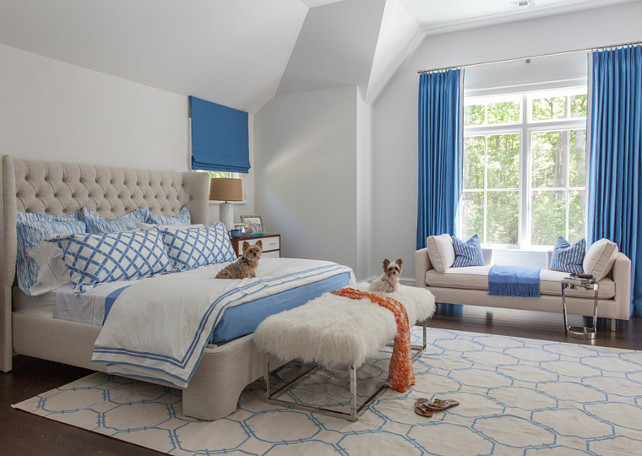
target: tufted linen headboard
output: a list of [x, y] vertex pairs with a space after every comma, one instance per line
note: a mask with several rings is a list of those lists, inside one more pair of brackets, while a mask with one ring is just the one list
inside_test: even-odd
[[176, 215], [184, 205], [189, 205], [192, 222], [207, 224], [209, 220], [209, 177], [207, 173], [142, 170], [68, 163], [36, 161], [16, 159], [6, 155], [2, 157], [0, 173], [0, 202], [1, 206], [0, 217], [0, 370], [11, 371], [12, 342], [11, 323], [11, 289], [15, 278], [16, 264], [16, 224], [17, 210], [30, 213], [69, 214], [81, 211], [84, 206], [108, 219], [114, 219], [141, 208], [150, 207], [151, 212], [164, 215]]

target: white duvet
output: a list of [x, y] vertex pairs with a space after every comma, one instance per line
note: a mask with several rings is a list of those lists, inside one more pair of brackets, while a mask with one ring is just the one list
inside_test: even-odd
[[106, 363], [109, 373], [146, 379], [162, 380], [183, 388], [187, 385], [201, 357], [209, 336], [226, 308], [268, 296], [344, 273], [349, 273], [353, 284], [354, 276], [349, 267], [325, 261], [294, 259], [262, 259], [255, 279], [231, 280], [215, 279], [210, 267], [181, 273], [164, 275], [143, 280], [125, 289], [114, 303], [95, 343], [92, 361]]

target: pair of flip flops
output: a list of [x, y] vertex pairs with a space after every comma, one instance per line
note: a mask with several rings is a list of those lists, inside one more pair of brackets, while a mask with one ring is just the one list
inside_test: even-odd
[[437, 398], [432, 401], [424, 398], [418, 398], [415, 403], [415, 414], [426, 417], [431, 417], [435, 411], [442, 411], [452, 407], [458, 406], [459, 402], [455, 400], [449, 399], [441, 399]]

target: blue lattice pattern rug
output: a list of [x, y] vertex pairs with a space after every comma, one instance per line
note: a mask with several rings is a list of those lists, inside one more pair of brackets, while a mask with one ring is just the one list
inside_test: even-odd
[[[642, 352], [436, 329], [428, 329], [428, 351], [415, 363], [416, 385], [403, 394], [387, 390], [356, 423], [316, 414], [290, 410], [264, 404], [261, 381], [248, 387], [240, 398], [238, 411], [226, 418], [211, 423], [182, 416], [181, 394], [176, 390], [97, 373], [15, 405], [19, 409], [163, 452], [178, 455], [318, 455], [333, 454], [356, 455], [557, 455], [637, 455], [642, 447]], [[324, 369], [309, 377], [289, 394], [291, 399], [335, 407], [347, 405], [349, 396], [345, 371]], [[359, 389], [366, 396], [386, 374], [386, 353], [359, 371]], [[457, 399], [460, 405], [426, 418], [414, 414], [414, 400], [420, 397]], [[421, 329], [416, 328], [412, 336], [418, 343]]]

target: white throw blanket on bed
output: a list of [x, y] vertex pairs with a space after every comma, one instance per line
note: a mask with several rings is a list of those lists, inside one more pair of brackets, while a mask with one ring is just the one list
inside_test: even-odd
[[114, 303], [94, 346], [93, 361], [107, 363], [109, 373], [151, 380], [161, 380], [183, 388], [187, 385], [202, 354], [213, 328], [217, 324], [226, 308], [272, 295], [344, 273], [349, 273], [353, 282], [353, 271], [348, 267], [325, 261], [292, 259], [282, 259], [278, 261], [261, 261], [256, 279], [230, 280], [203, 277], [196, 269], [193, 274], [170, 274], [143, 280], [127, 288]]

